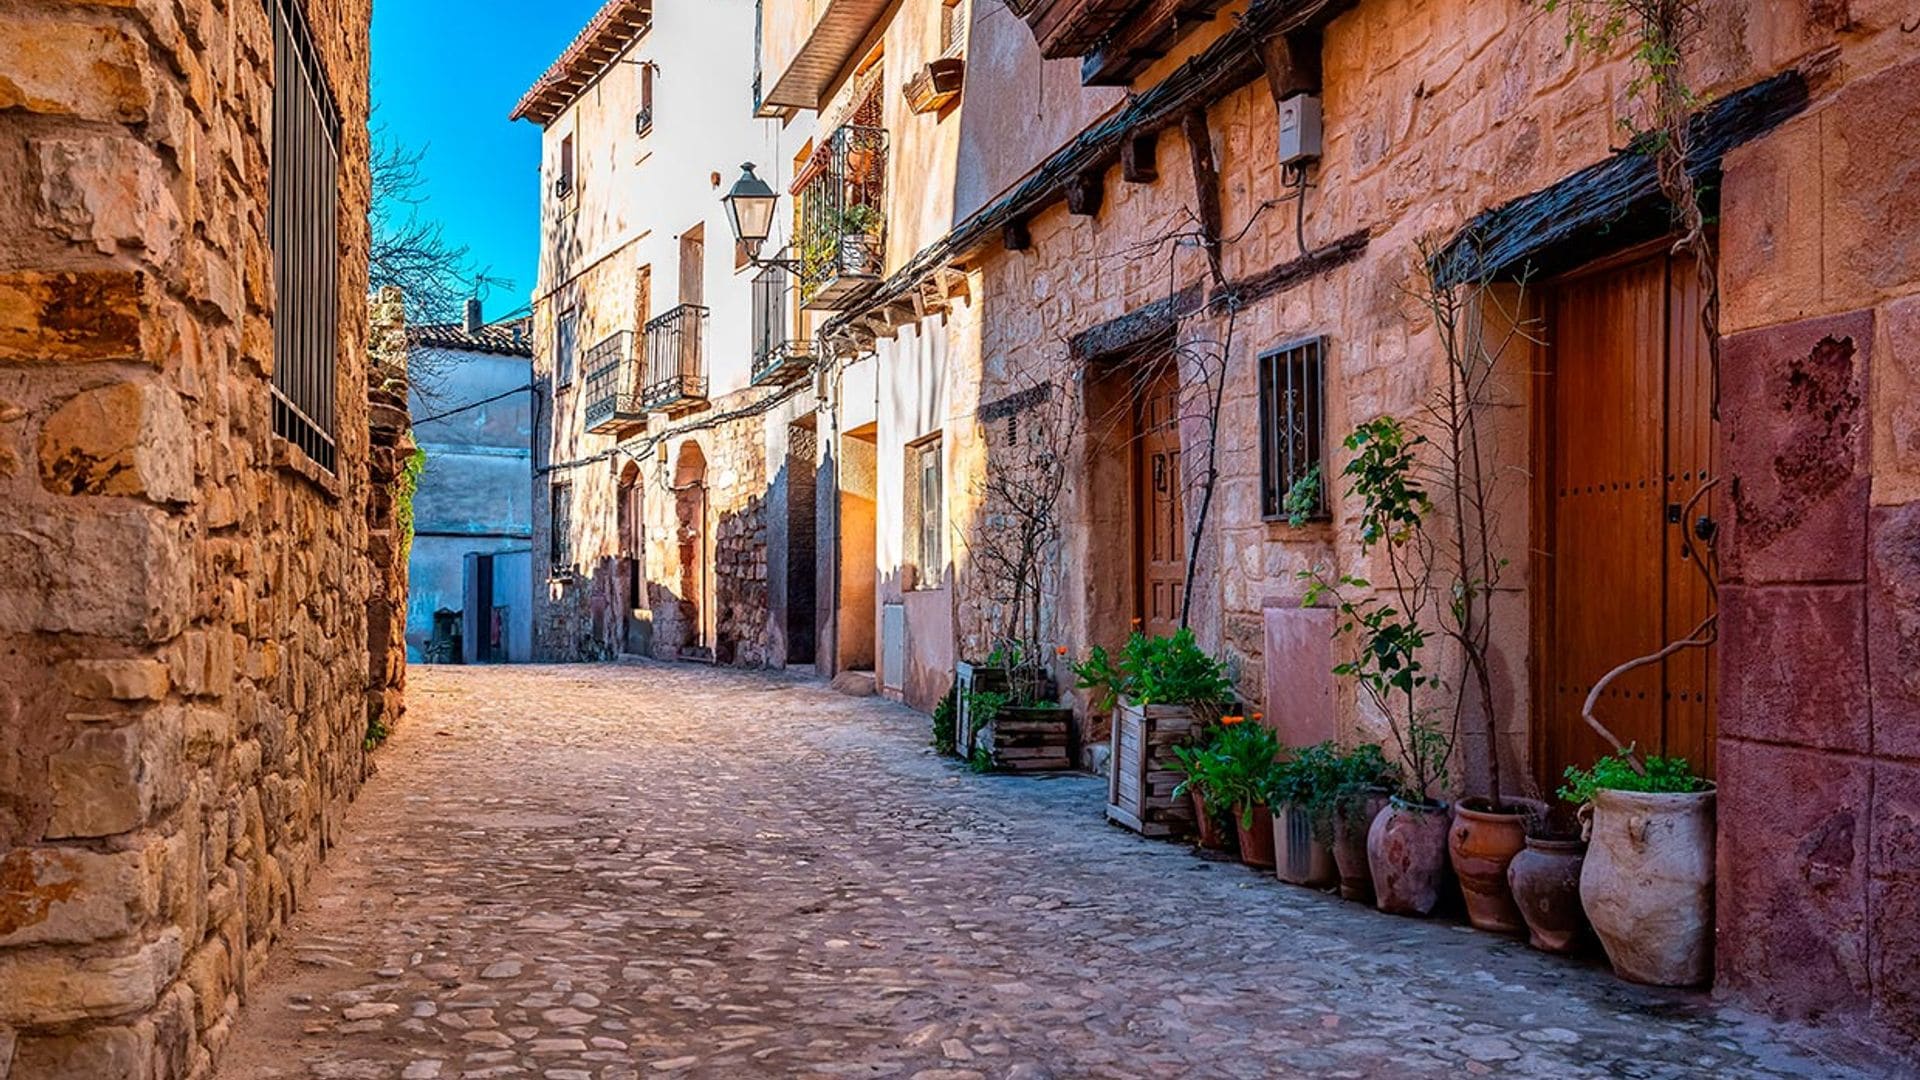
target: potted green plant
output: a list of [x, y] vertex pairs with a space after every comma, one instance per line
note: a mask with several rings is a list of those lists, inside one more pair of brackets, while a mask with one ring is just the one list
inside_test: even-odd
[[1215, 774], [1220, 768], [1220, 761], [1211, 751], [1213, 742], [1222, 728], [1216, 725], [1205, 729], [1189, 744], [1173, 746], [1172, 752], [1184, 777], [1174, 791], [1176, 797], [1183, 793], [1191, 800], [1195, 829], [1195, 842], [1203, 849], [1222, 852], [1237, 851], [1236, 833], [1231, 824], [1228, 802], [1209, 794], [1216, 786]]
[[1294, 751], [1273, 766], [1266, 781], [1266, 800], [1272, 814], [1276, 876], [1289, 883], [1321, 888], [1333, 885], [1338, 878], [1332, 850], [1335, 805], [1341, 784], [1341, 756], [1334, 743], [1326, 742]]
[[1229, 713], [1234, 691], [1224, 665], [1199, 647], [1191, 630], [1184, 627], [1169, 637], [1150, 637], [1135, 630], [1117, 658], [1098, 646], [1075, 669], [1078, 687], [1091, 692], [1093, 710], [1113, 712], [1110, 751], [1108, 818], [1145, 835], [1168, 835], [1187, 832], [1195, 827], [1190, 801], [1175, 793], [1182, 775], [1174, 748], [1193, 743], [1205, 730]]
[[1590, 845], [1580, 873], [1580, 897], [1585, 912], [1616, 973], [1630, 981], [1663, 986], [1694, 986], [1711, 979], [1715, 868], [1715, 787], [1694, 773], [1683, 757], [1640, 757], [1629, 747], [1601, 758], [1589, 769], [1568, 768], [1560, 796], [1590, 813]]
[[839, 220], [839, 268], [842, 273], [859, 276], [878, 276], [882, 269], [880, 264], [881, 238], [885, 222], [884, 215], [874, 206], [857, 202], [849, 205], [841, 212]]
[[1389, 415], [1360, 424], [1342, 443], [1352, 456], [1343, 471], [1351, 495], [1360, 501], [1359, 536], [1361, 556], [1378, 554], [1392, 580], [1385, 590], [1354, 574], [1332, 576], [1320, 569], [1306, 571], [1306, 607], [1330, 603], [1336, 614], [1336, 633], [1351, 640], [1353, 658], [1336, 665], [1334, 673], [1354, 680], [1379, 714], [1386, 718], [1405, 774], [1400, 788], [1370, 826], [1367, 852], [1377, 908], [1385, 912], [1426, 916], [1437, 906], [1447, 877], [1451, 806], [1441, 797], [1449, 788], [1448, 764], [1453, 752], [1458, 716], [1435, 707], [1430, 699], [1443, 698], [1444, 683], [1425, 664], [1431, 633], [1427, 625], [1435, 599], [1433, 547], [1424, 528], [1433, 506], [1421, 481], [1415, 451], [1427, 442]]
[[1387, 806], [1390, 798], [1403, 784], [1402, 771], [1387, 759], [1381, 745], [1369, 743], [1340, 754], [1335, 766], [1338, 780], [1332, 802], [1333, 854], [1339, 877], [1341, 895], [1347, 899], [1371, 904], [1375, 902], [1370, 861], [1367, 852], [1368, 836], [1374, 821]]
[[1270, 870], [1275, 864], [1275, 848], [1271, 815], [1265, 800], [1268, 780], [1281, 746], [1277, 737], [1269, 728], [1238, 715], [1223, 716], [1220, 729], [1205, 753], [1210, 759], [1208, 802], [1229, 808], [1235, 826], [1240, 860], [1250, 866]]
[[1067, 769], [1071, 766], [1072, 708], [1059, 702], [1054, 676], [1040, 660], [1038, 651], [1015, 641], [997, 646], [984, 663], [956, 665], [956, 684], [959, 688], [954, 727], [954, 752], [981, 770], [1034, 771]]

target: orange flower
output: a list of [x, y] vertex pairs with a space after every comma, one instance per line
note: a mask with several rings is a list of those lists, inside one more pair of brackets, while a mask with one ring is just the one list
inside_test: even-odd
[[1056, 654], [1063, 657], [1067, 655], [1069, 650], [1066, 646], [1058, 646], [1056, 650]]
[[1131, 620], [1132, 627], [1138, 628], [1142, 625], [1143, 621], [1141, 618], [1136, 617]]
[[1260, 712], [1256, 712], [1252, 714], [1252, 719], [1256, 722], [1262, 721], [1264, 715]]
[[1223, 716], [1220, 722], [1224, 726], [1233, 726], [1244, 722], [1246, 717], [1242, 715]]

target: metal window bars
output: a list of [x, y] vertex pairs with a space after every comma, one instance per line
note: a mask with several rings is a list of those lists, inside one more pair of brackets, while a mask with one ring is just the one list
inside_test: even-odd
[[583, 358], [586, 374], [584, 409], [584, 422], [588, 431], [599, 434], [626, 425], [644, 422], [646, 413], [642, 400], [640, 381], [631, 351], [632, 331], [619, 331], [593, 346]]
[[708, 309], [702, 305], [682, 304], [649, 322], [644, 330], [647, 359], [647, 378], [643, 393], [643, 405], [650, 410], [672, 411], [705, 402], [708, 386], [704, 361], [704, 335]]
[[327, 471], [334, 472], [339, 321], [339, 256], [337, 238], [338, 144], [341, 120], [301, 6], [294, 0], [270, 0], [276, 77], [274, 83], [270, 213], [276, 302], [271, 389], [273, 430]]
[[887, 134], [883, 128], [847, 125], [836, 130], [807, 163], [800, 176], [796, 234], [799, 251], [801, 304], [810, 309], [831, 309], [862, 285], [881, 276], [884, 266], [885, 204], [887, 161]]
[[[1267, 520], [1281, 520], [1292, 516], [1287, 503], [1289, 493], [1326, 461], [1325, 355], [1326, 337], [1315, 337], [1292, 342], [1261, 355], [1258, 363], [1260, 384], [1262, 513]], [[1329, 516], [1328, 485], [1323, 469], [1307, 510], [1307, 517], [1317, 519]]]

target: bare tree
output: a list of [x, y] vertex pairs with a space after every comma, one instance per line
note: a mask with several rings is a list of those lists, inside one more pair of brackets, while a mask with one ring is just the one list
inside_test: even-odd
[[370, 292], [393, 286], [403, 291], [409, 324], [457, 321], [464, 299], [494, 284], [511, 285], [503, 279], [494, 278], [475, 265], [468, 246], [449, 241], [441, 224], [424, 214], [426, 175], [424, 167], [426, 148], [406, 147], [382, 125], [372, 131], [371, 192]]

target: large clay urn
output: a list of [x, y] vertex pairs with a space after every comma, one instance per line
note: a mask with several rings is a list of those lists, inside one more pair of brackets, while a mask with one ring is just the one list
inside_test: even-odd
[[1384, 788], [1355, 794], [1341, 800], [1334, 812], [1333, 829], [1333, 854], [1338, 871], [1341, 896], [1346, 899], [1371, 904], [1375, 898], [1367, 846], [1372, 824], [1389, 803], [1389, 794]]
[[1630, 981], [1663, 986], [1695, 986], [1711, 978], [1715, 868], [1715, 793], [1711, 789], [1694, 794], [1662, 794], [1599, 790], [1593, 796], [1590, 847], [1581, 873], [1580, 895], [1586, 913], [1617, 974]]
[[1338, 876], [1332, 852], [1327, 840], [1329, 824], [1304, 807], [1287, 804], [1273, 810], [1271, 818], [1276, 876], [1284, 882], [1324, 889], [1334, 884]]
[[1527, 818], [1524, 812], [1497, 812], [1483, 799], [1466, 799], [1457, 804], [1454, 823], [1449, 836], [1449, 853], [1453, 869], [1459, 881], [1469, 921], [1475, 928], [1490, 932], [1518, 935], [1527, 929], [1508, 882], [1508, 865], [1525, 847]]
[[1230, 852], [1234, 847], [1234, 833], [1223, 827], [1219, 820], [1212, 816], [1203, 796], [1195, 786], [1189, 789], [1197, 825], [1197, 841], [1203, 849]]
[[1246, 808], [1236, 807], [1233, 817], [1238, 839], [1240, 858], [1246, 865], [1262, 869], [1272, 869], [1275, 864], [1275, 846], [1272, 814], [1263, 804]]
[[1448, 837], [1451, 819], [1447, 804], [1417, 805], [1396, 797], [1373, 821], [1368, 838], [1368, 855], [1377, 908], [1386, 913], [1423, 916], [1431, 914], [1439, 902], [1448, 866]]
[[1512, 859], [1508, 869], [1508, 879], [1515, 901], [1528, 928], [1530, 945], [1544, 952], [1563, 955], [1579, 951], [1588, 940], [1588, 923], [1579, 896], [1580, 878], [1588, 844], [1580, 839], [1527, 837], [1526, 848]]

